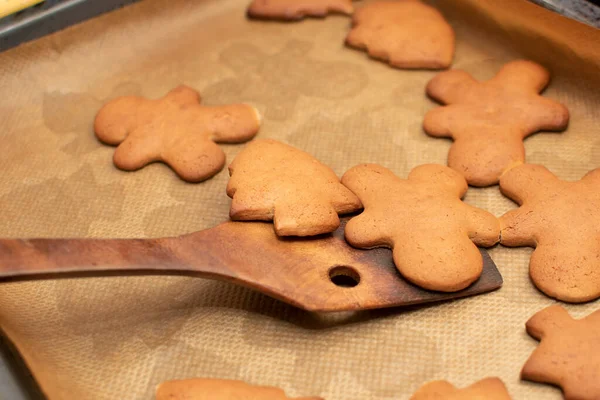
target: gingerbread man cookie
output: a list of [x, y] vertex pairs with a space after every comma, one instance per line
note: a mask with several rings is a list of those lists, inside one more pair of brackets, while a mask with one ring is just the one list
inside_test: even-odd
[[580, 320], [574, 320], [562, 306], [554, 305], [535, 314], [526, 324], [526, 331], [534, 338], [541, 341], [539, 346], [532, 354], [522, 369], [521, 375], [523, 379], [537, 382], [554, 384], [562, 388], [566, 400], [600, 400], [600, 309]]
[[[292, 400], [292, 398], [286, 396], [283, 390], [274, 387], [262, 386], [254, 386], [241, 381], [232, 380], [210, 379], [196, 378], [198, 379], [179, 380], [169, 381], [161, 383], [157, 388], [156, 393], [156, 400], [260, 400]], [[319, 397], [303, 397], [294, 399], [301, 400], [324, 400]]]
[[453, 59], [455, 36], [453, 30], [438, 10], [417, 0], [398, 0], [396, 1], [374, 1], [362, 7], [355, 12], [353, 18], [353, 26], [346, 39], [346, 44], [352, 47], [366, 50], [371, 57], [385, 61], [394, 67], [410, 69], [441, 69], [449, 67]]
[[459, 389], [447, 381], [436, 381], [430, 382], [421, 387], [409, 400], [479, 400], [483, 399], [488, 400], [512, 400], [504, 384], [499, 378], [491, 377], [479, 381], [464, 389]]
[[476, 245], [488, 247], [498, 243], [500, 232], [499, 221], [491, 214], [460, 201], [468, 189], [466, 181], [459, 173], [445, 166], [432, 164], [422, 165], [413, 169], [406, 180], [396, 177], [390, 170], [375, 164], [364, 164], [352, 168], [344, 174], [341, 182], [357, 195], [365, 207], [364, 212], [347, 223], [344, 235], [350, 244], [358, 248], [393, 247], [393, 257], [396, 267], [407, 280], [425, 289], [452, 292], [466, 288], [480, 276], [483, 264], [482, 256]]
[[249, 7], [247, 12], [249, 16], [253, 18], [287, 20], [300, 20], [307, 16], [316, 17], [324, 17], [330, 13], [352, 14], [353, 11], [352, 0], [254, 0]]
[[240, 143], [252, 139], [258, 131], [260, 124], [260, 117], [256, 109], [244, 104], [221, 106], [203, 106], [198, 92], [186, 86], [179, 86], [160, 99], [150, 100], [134, 96], [119, 97], [111, 101], [101, 108], [96, 117], [94, 127], [96, 135], [100, 141], [110, 145], [117, 145], [113, 159], [114, 163], [118, 168], [129, 171], [137, 170], [155, 161], [161, 161], [167, 164], [183, 179], [190, 182], [198, 182], [210, 178], [221, 170], [225, 163], [225, 154], [216, 143]]
[[229, 168], [231, 178], [227, 187], [227, 194], [233, 199], [229, 216], [234, 220], [273, 220], [276, 233], [280, 236], [309, 236], [332, 232], [338, 228], [340, 223], [338, 215], [353, 212], [362, 208], [360, 201], [353, 193], [341, 184], [339, 178], [330, 168], [303, 151], [274, 140], [263, 139], [252, 142], [234, 159]]
[[561, 181], [544, 166], [526, 164], [514, 168], [505, 173], [500, 180], [501, 192], [519, 204], [519, 208], [508, 212], [500, 218], [501, 226], [501, 243], [506, 246], [526, 246], [535, 247], [530, 262], [530, 275], [533, 282], [540, 290], [549, 296], [568, 302], [584, 302], [600, 297], [600, 169], [593, 170], [578, 182]]
[[448, 155], [448, 165], [463, 174], [470, 185], [483, 187], [496, 184], [503, 172], [515, 165], [525, 161], [525, 152], [523, 141], [526, 137], [540, 130], [560, 131], [567, 127], [569, 116], [567, 108], [561, 104], [538, 95], [547, 85], [550, 78], [549, 72], [538, 64], [528, 61], [514, 61], [505, 65], [494, 78], [484, 82], [478, 82], [467, 73], [460, 70], [453, 70], [440, 73], [429, 82], [426, 89], [428, 95], [446, 106], [433, 109], [426, 114], [423, 124], [424, 130], [430, 135], [436, 137], [449, 137], [455, 140]]

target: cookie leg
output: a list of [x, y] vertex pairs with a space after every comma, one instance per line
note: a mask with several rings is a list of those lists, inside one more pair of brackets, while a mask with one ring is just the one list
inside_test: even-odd
[[407, 237], [396, 243], [393, 252], [394, 262], [400, 273], [408, 280], [417, 285], [426, 289], [445, 292], [452, 292], [462, 290], [478, 279], [482, 272], [483, 262], [481, 254], [475, 245], [467, 238], [459, 238], [455, 232], [440, 232], [436, 235], [417, 235], [412, 233]]
[[160, 160], [160, 144], [151, 135], [144, 133], [144, 128], [140, 128], [130, 134], [116, 149], [113, 156], [113, 163], [120, 169], [128, 171], [135, 171], [145, 166], [150, 163]]
[[497, 140], [498, 135], [488, 134], [483, 131], [479, 134], [473, 133], [457, 137], [450, 149], [448, 156], [448, 165], [462, 174], [471, 186], [484, 187], [497, 184], [505, 171], [516, 164], [522, 163], [525, 159], [525, 150], [521, 138], [506, 132], [501, 136], [503, 140]]
[[184, 180], [190, 182], [201, 182], [215, 175], [224, 167], [226, 159], [223, 151], [213, 142], [198, 135], [188, 135], [185, 139], [170, 148], [161, 155], [161, 159], [167, 164]]
[[600, 240], [586, 246], [582, 241], [577, 243], [569, 243], [566, 239], [549, 244], [539, 245], [532, 255], [530, 262], [530, 276], [536, 287], [549, 296], [567, 302], [578, 303], [590, 301], [600, 297], [600, 250]]

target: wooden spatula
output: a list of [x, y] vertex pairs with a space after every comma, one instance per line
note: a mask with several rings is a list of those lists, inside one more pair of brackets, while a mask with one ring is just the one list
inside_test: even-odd
[[391, 250], [385, 249], [360, 250], [350, 247], [343, 238], [343, 230], [347, 220], [343, 219], [340, 228], [331, 235], [302, 239], [282, 239], [275, 235], [272, 224], [257, 222], [226, 222], [213, 228], [177, 237], [153, 239], [0, 239], [0, 279], [27, 279], [34, 277], [53, 278], [60, 274], [117, 272], [125, 274], [141, 271], [156, 273], [186, 274], [206, 278], [226, 280], [252, 288], [293, 305], [311, 311], [336, 311], [369, 309], [420, 304], [475, 295], [495, 290], [502, 285], [502, 278], [488, 254], [482, 250], [484, 265], [481, 278], [468, 288], [457, 293], [439, 293], [421, 289], [404, 280], [393, 265]]

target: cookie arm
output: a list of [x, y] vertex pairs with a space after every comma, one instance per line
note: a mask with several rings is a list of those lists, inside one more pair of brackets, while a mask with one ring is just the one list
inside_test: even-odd
[[138, 124], [138, 115], [140, 107], [148, 100], [135, 96], [127, 96], [117, 98], [109, 102], [100, 109], [96, 116], [94, 123], [94, 130], [97, 137], [101, 142], [111, 145], [117, 145], [125, 140], [128, 134], [136, 128]]
[[460, 70], [451, 70], [440, 73], [430, 80], [426, 87], [426, 92], [429, 97], [443, 104], [450, 104], [458, 102], [471, 92], [475, 88], [478, 83], [471, 75], [464, 71]]
[[453, 137], [451, 126], [453, 117], [456, 116], [456, 111], [450, 106], [444, 106], [442, 107], [437, 107], [427, 112], [423, 121], [423, 130], [429, 135], [433, 137]]
[[558, 305], [553, 305], [542, 310], [533, 315], [526, 323], [526, 330], [529, 335], [538, 340], [541, 340], [546, 333], [552, 330], [559, 331], [573, 322], [574, 320], [562, 306]]
[[519, 208], [508, 212], [499, 218], [500, 226], [500, 243], [505, 246], [512, 247], [518, 247], [523, 246], [536, 247], [537, 243], [535, 235], [537, 225], [537, 216], [534, 211], [524, 207]]
[[530, 164], [523, 164], [506, 171], [501, 177], [499, 183], [501, 192], [506, 196], [520, 205], [527, 200], [533, 201], [536, 199], [545, 197], [555, 190], [557, 186], [560, 182], [556, 176], [543, 166]]
[[500, 222], [494, 215], [484, 210], [465, 204], [469, 230], [469, 237], [477, 246], [486, 247], [494, 246], [500, 239]]
[[546, 131], [561, 131], [567, 128], [569, 121], [569, 110], [562, 104], [550, 99], [539, 97], [538, 102], [533, 109], [528, 112], [529, 123], [527, 129], [523, 131], [524, 133], [523, 138], [533, 133], [541, 130]]
[[261, 117], [258, 111], [254, 107], [244, 104], [236, 104], [232, 105], [211, 107], [203, 107], [199, 108], [200, 117], [197, 121], [198, 129], [207, 129], [214, 141], [220, 143], [241, 143], [252, 139], [257, 133], [260, 127], [261, 121]]

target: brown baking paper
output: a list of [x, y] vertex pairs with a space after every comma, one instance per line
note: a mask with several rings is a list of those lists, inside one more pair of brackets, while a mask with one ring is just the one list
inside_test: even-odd
[[[94, 115], [104, 101], [122, 93], [158, 97], [182, 82], [199, 90], [208, 104], [246, 101], [257, 106], [265, 118], [259, 137], [277, 138], [313, 154], [340, 174], [359, 162], [378, 162], [404, 177], [412, 167], [429, 162], [445, 163], [450, 141], [427, 137], [420, 128], [424, 113], [435, 105], [424, 94], [424, 86], [436, 72], [396, 70], [342, 45], [350, 20], [343, 16], [293, 23], [252, 22], [245, 19], [247, 0], [145, 1], [0, 54], [0, 136], [3, 150], [0, 159], [0, 237], [152, 237], [175, 235], [211, 227], [227, 219], [230, 201], [225, 194], [227, 171], [202, 184], [186, 184], [160, 163], [134, 173], [121, 172], [112, 165], [113, 148], [99, 144], [91, 131]], [[502, 290], [478, 297], [426, 307], [323, 316], [301, 311], [255, 292], [226, 283], [187, 277], [102, 277], [0, 284], [0, 325], [20, 351], [49, 399], [152, 399], [155, 386], [166, 379], [198, 377], [228, 378], [284, 388], [291, 395], [320, 395], [329, 400], [362, 399], [405, 399], [427, 380], [446, 379], [461, 387], [487, 376], [500, 376], [515, 399], [561, 399], [559, 389], [519, 381], [520, 369], [537, 343], [525, 334], [524, 323], [533, 313], [554, 302], [531, 286], [527, 267], [531, 250], [498, 247], [490, 251], [506, 281]], [[544, 164], [564, 179], [577, 179], [600, 164], [600, 32], [520, 0], [435, 1], [457, 31], [457, 49], [454, 67], [466, 69], [480, 79], [491, 78], [504, 62], [523, 57], [543, 62], [554, 74], [546, 95], [567, 105], [573, 119], [566, 133], [540, 133], [526, 140], [528, 162]], [[469, 190], [466, 200], [499, 216], [515, 205], [493, 188]], [[567, 307], [577, 317], [598, 309], [598, 302]], [[230, 161], [242, 146], [223, 146]]]

